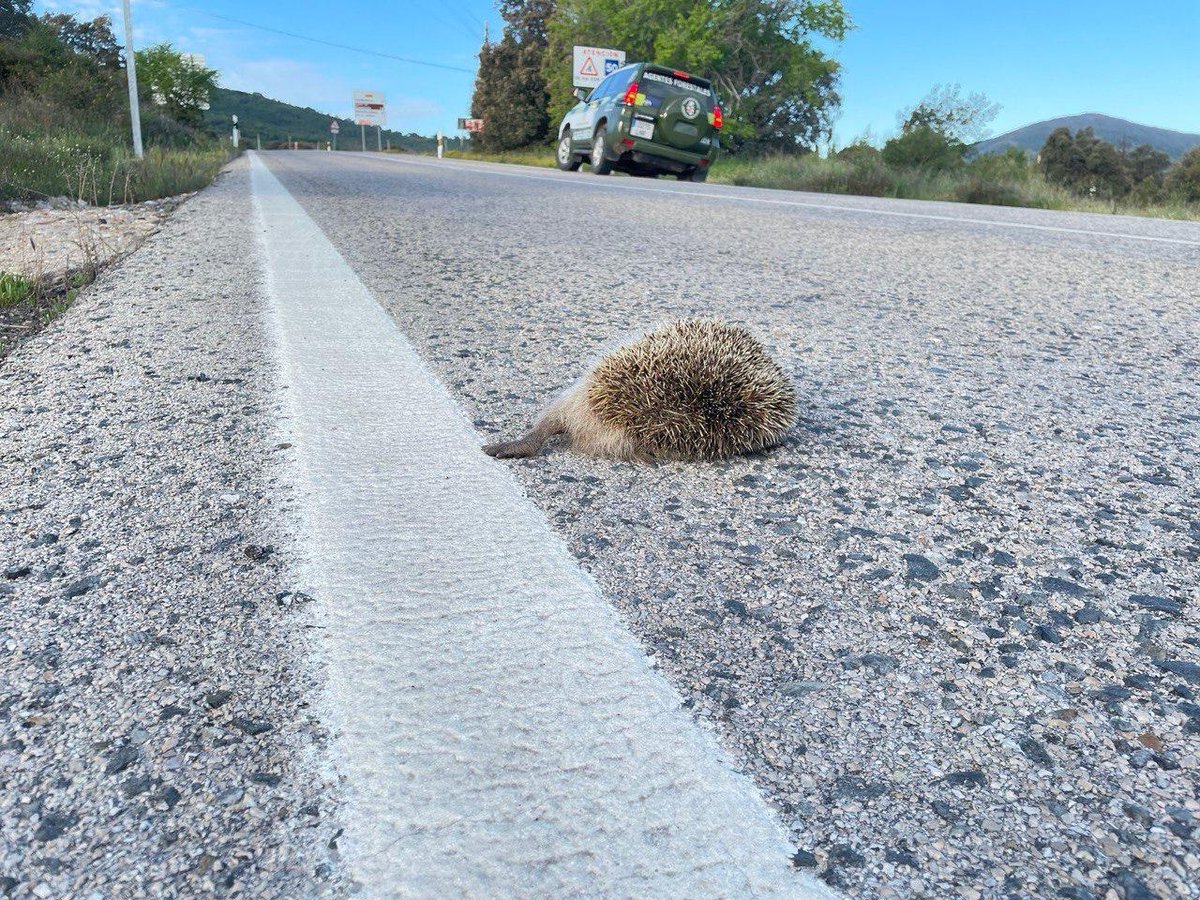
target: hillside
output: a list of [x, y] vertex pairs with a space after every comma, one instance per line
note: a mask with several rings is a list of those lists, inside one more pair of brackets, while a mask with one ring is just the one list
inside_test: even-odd
[[[260, 138], [264, 147], [289, 140], [321, 143], [330, 140], [329, 125], [334, 117], [311, 108], [295, 106], [260, 95], [218, 87], [210, 96], [210, 109], [205, 112], [204, 124], [208, 129], [228, 134], [232, 115], [238, 115], [242, 137], [252, 145], [256, 138]], [[390, 141], [392, 146], [419, 151], [432, 151], [436, 145], [435, 138], [383, 129], [383, 141]], [[341, 119], [340, 149], [357, 149], [361, 146], [359, 128], [350, 119]], [[368, 148], [375, 147], [375, 134], [373, 128], [368, 135]]]
[[1095, 113], [1062, 117], [1031, 124], [977, 143], [973, 149], [978, 154], [1001, 153], [1010, 147], [1017, 147], [1033, 154], [1038, 153], [1051, 132], [1060, 127], [1067, 127], [1073, 132], [1090, 126], [1097, 137], [1119, 147], [1123, 144], [1131, 148], [1143, 144], [1148, 144], [1165, 153], [1174, 161], [1191, 148], [1200, 144], [1200, 134], [1192, 134], [1143, 125], [1118, 118]]

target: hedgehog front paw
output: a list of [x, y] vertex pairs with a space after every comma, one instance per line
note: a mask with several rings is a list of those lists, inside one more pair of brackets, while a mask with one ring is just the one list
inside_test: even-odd
[[506, 459], [527, 458], [532, 456], [537, 452], [537, 448], [530, 446], [527, 441], [518, 440], [487, 445], [482, 448], [487, 455], [499, 459]]

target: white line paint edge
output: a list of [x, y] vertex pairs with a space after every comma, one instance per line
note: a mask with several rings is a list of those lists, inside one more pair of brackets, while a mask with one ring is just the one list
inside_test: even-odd
[[332, 731], [334, 764], [345, 788], [343, 857], [366, 896], [441, 896], [836, 897], [824, 884], [790, 867], [784, 831], [747, 778], [735, 772], [715, 741], [683, 713], [679, 697], [661, 677], [505, 467], [479, 452], [480, 440], [455, 403], [326, 237], [257, 156], [252, 154], [252, 188], [283, 384], [289, 395], [305, 578], [316, 596], [322, 661], [328, 685], [321, 715]]
[[1006, 228], [1162, 243], [1200, 248], [1200, 240], [1104, 231], [969, 217], [931, 214], [856, 206], [843, 203], [828, 203], [756, 196], [746, 193], [718, 193], [687, 188], [658, 188], [584, 176], [576, 178], [508, 171], [499, 164], [469, 164], [452, 160], [444, 160], [438, 163], [422, 162], [399, 156], [387, 156], [389, 160], [407, 165], [451, 171], [491, 174], [553, 183], [568, 186], [705, 198], [873, 215]]

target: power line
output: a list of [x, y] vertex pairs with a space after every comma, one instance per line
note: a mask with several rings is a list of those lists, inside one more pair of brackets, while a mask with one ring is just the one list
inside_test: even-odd
[[448, 17], [443, 16], [440, 20], [448, 25], [452, 21], [455, 26], [472, 38], [477, 39], [479, 30], [478, 24], [472, 16], [465, 15], [460, 7], [448, 3], [440, 9], [436, 6], [428, 7], [427, 11], [435, 14], [442, 13], [448, 13]]
[[447, 0], [447, 4], [451, 12], [457, 15], [460, 21], [465, 21], [469, 23], [468, 27], [472, 37], [477, 38], [482, 24], [482, 19], [472, 12], [464, 7], [461, 2], [455, 2], [455, 0]]
[[195, 10], [204, 15], [244, 26], [282, 35], [301, 40], [336, 48], [393, 60], [411, 64], [470, 74], [475, 74], [475, 70], [460, 67], [414, 59], [310, 37], [233, 18], [202, 10]]

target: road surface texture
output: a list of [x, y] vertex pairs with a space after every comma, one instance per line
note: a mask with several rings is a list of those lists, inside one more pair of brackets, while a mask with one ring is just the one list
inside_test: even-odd
[[[379, 782], [378, 804], [470, 802], [470, 784], [429, 798], [437, 753], [512, 798], [554, 774], [524, 769], [510, 784], [478, 741], [445, 752], [447, 739], [512, 710], [513, 733], [497, 733], [519, 762], [549, 747], [566, 771], [605, 772], [627, 759], [631, 784], [654, 762], [638, 737], [671, 742], [681, 793], [708, 781], [745, 817], [754, 847], [772, 842], [701, 729], [680, 730], [689, 715], [713, 733], [778, 814], [797, 867], [856, 897], [1198, 897], [1200, 492], [1196, 486], [1200, 229], [1196, 224], [761, 191], [360, 154], [270, 153], [252, 181], [244, 159], [0, 369], [0, 888], [19, 896], [343, 895], [356, 877], [410, 869], [409, 894], [428, 895], [415, 852], [454, 849], [471, 827], [537, 848], [546, 835], [518, 823], [445, 816], [363, 861], [372, 836], [363, 786]], [[669, 317], [708, 314], [750, 325], [801, 387], [803, 418], [786, 446], [757, 457], [704, 465], [632, 466], [553, 452], [534, 460], [500, 464], [464, 451], [473, 434], [445, 425], [455, 400], [484, 441], [514, 434], [606, 348]], [[563, 578], [578, 559], [619, 619], [581, 578], [558, 617], [535, 590], [446, 607], [447, 654], [436, 652], [438, 584], [407, 540], [397, 541], [395, 580], [413, 571], [431, 611], [387, 610], [312, 570], [385, 559], [391, 538], [447, 523], [437, 506], [394, 516], [393, 532], [355, 532], [328, 499], [357, 514], [371, 504], [360, 473], [377, 471], [383, 513], [415, 489], [456, 501], [478, 490], [478, 522], [463, 519], [463, 567], [485, 556], [497, 513], [511, 513], [515, 586]], [[540, 745], [559, 710], [589, 699], [580, 673], [610, 661], [593, 686], [598, 720], [630, 729], [596, 732], [597, 759], [565, 754], [591, 740], [573, 721]], [[346, 390], [348, 439], [340, 446], [321, 406], [347, 387], [333, 363], [351, 365], [373, 392]], [[547, 830], [580, 836], [596, 808], [574, 794], [571, 807], [546, 809]], [[563, 697], [531, 712], [508, 688], [543, 693], [561, 664]], [[663, 672], [687, 710], [662, 713], [660, 733], [642, 724], [671, 694], [649, 670]], [[448, 704], [422, 673], [457, 669], [467, 677]], [[402, 461], [417, 449], [447, 477], [405, 477]], [[491, 857], [483, 852], [455, 887], [480, 894]], [[475, 636], [524, 654], [506, 663], [468, 645]], [[724, 869], [749, 876], [745, 841], [734, 841]], [[616, 822], [648, 819], [615, 807], [601, 847], [617, 846]], [[440, 417], [427, 435], [407, 435], [416, 408]], [[531, 513], [507, 473], [542, 511], [569, 554]], [[543, 860], [525, 859], [569, 874], [587, 855]], [[383, 695], [396, 675], [396, 706], [350, 705]], [[475, 634], [458, 621], [491, 616], [502, 626]], [[409, 728], [416, 737], [393, 747], [381, 735]], [[372, 294], [399, 327], [390, 330], [368, 303]], [[308, 545], [291, 533], [295, 517], [309, 520]], [[676, 825], [703, 836], [705, 812]], [[371, 771], [406, 752], [411, 768]], [[619, 620], [651, 659], [639, 663]], [[542, 630], [526, 645], [511, 622]], [[378, 645], [357, 617], [376, 615]], [[640, 811], [667, 809], [653, 790]]]
[[857, 896], [1196, 896], [1200, 671], [1197, 453], [1200, 226], [1185, 223], [754, 191], [424, 160], [318, 154], [267, 154], [268, 166], [328, 236], [474, 421], [483, 440], [517, 433], [606, 346], [670, 317], [704, 313], [747, 324], [775, 351], [803, 393], [803, 422], [785, 447], [760, 457], [708, 465], [640, 466], [582, 458], [563, 451], [508, 465], [699, 719], [712, 724], [791, 829], [801, 864], [817, 864], [827, 881]]
[[245, 162], [187, 205], [136, 253], [100, 278], [57, 323], [19, 349], [0, 368], [0, 896], [47, 898], [237, 895], [253, 897], [313, 895], [338, 884], [332, 850], [331, 798], [320, 761], [326, 732], [307, 712], [310, 688], [300, 608], [282, 563], [280, 517], [289, 490], [275, 479], [278, 407], [273, 361], [267, 352], [257, 263]]
[[333, 734], [331, 761], [342, 780], [345, 866], [356, 887], [369, 896], [557, 897], [564, 896], [831, 898], [828, 888], [791, 866], [785, 832], [748, 780], [682, 710], [681, 697], [649, 666], [646, 656], [507, 471], [479, 452], [478, 435], [396, 326], [302, 208], [256, 157], [252, 176], [283, 381], [290, 397], [287, 425], [296, 449], [297, 533], [317, 617], [326, 694], [316, 709]]

